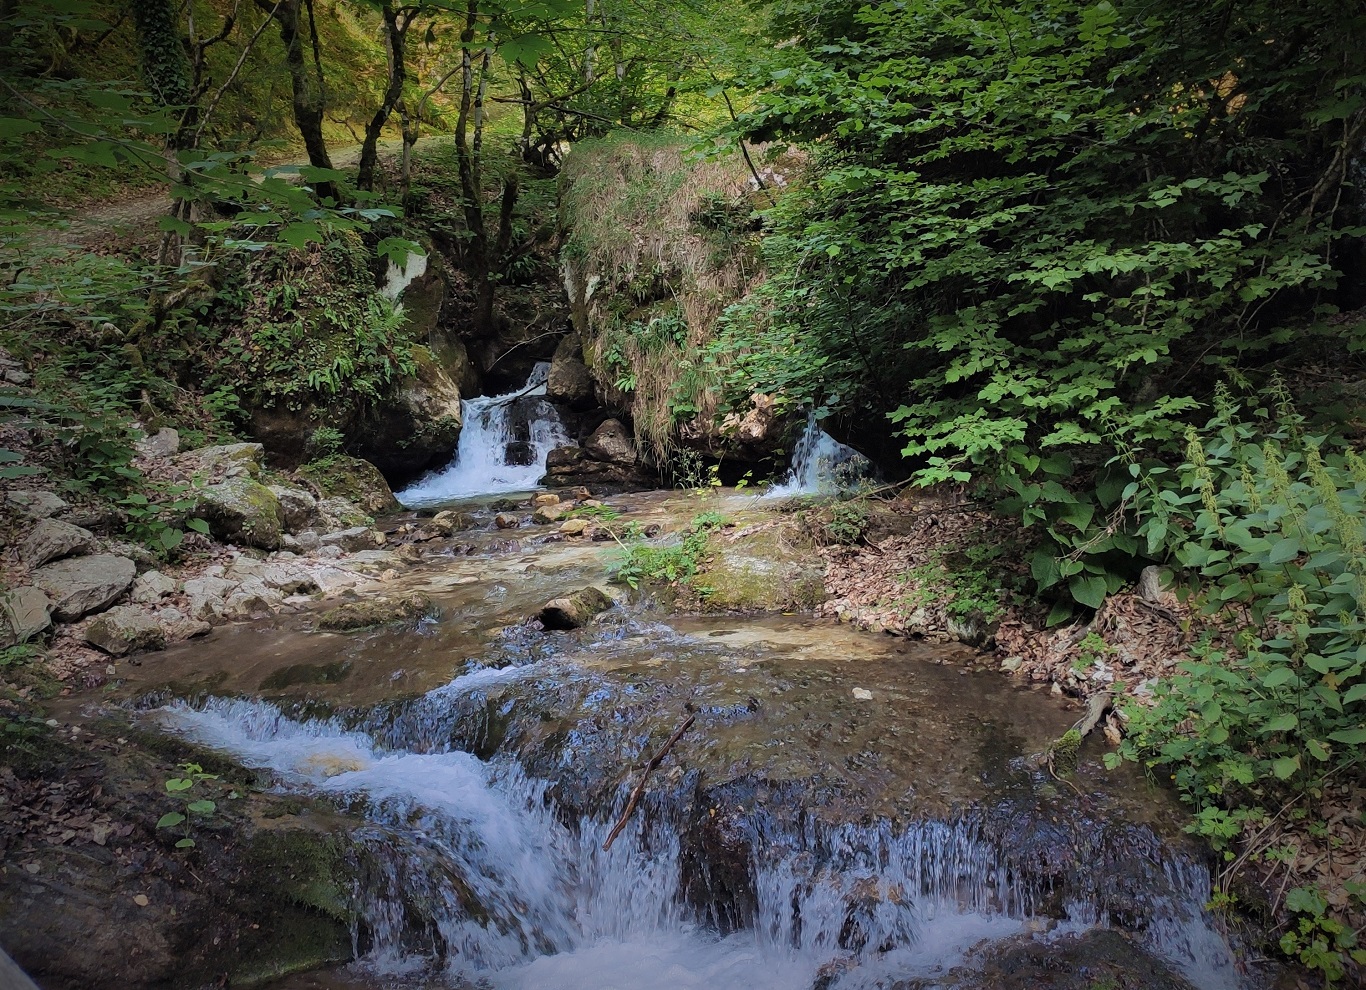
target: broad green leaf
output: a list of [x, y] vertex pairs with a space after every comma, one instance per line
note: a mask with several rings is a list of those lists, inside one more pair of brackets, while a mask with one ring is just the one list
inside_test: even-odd
[[173, 812], [163, 815], [156, 824], [156, 829], [165, 828], [174, 826], [180, 824], [186, 820], [186, 816], [179, 812]]

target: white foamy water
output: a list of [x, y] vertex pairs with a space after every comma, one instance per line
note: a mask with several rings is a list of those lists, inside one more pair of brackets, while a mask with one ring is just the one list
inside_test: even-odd
[[[361, 851], [356, 900], [366, 967], [382, 975], [438, 970], [502, 990], [802, 990], [833, 971], [832, 989], [865, 990], [948, 971], [980, 944], [1035, 929], [1051, 890], [1026, 879], [971, 822], [855, 825], [772, 831], [764, 825], [749, 840], [755, 904], [747, 928], [724, 936], [709, 928], [683, 898], [684, 853], [668, 809], [642, 807], [608, 853], [601, 848], [626, 794], [601, 816], [567, 820], [551, 799], [548, 783], [528, 778], [516, 765], [442, 748], [439, 726], [455, 703], [538, 670], [533, 666], [473, 671], [426, 695], [384, 730], [385, 745], [336, 721], [297, 721], [267, 703], [213, 699], [200, 709], [178, 704], [162, 710], [161, 722], [173, 731], [276, 774], [285, 788], [329, 796], [366, 822], [352, 835]], [[1203, 917], [1199, 905], [1210, 889], [1204, 869], [1174, 862], [1157, 866], [1160, 891], [1152, 895], [1153, 920], [1144, 939], [1204, 990], [1238, 987], [1227, 948]], [[1070, 905], [1054, 936], [1104, 924], [1105, 908], [1083, 901]]]
[[861, 453], [846, 445], [842, 444], [820, 429], [815, 413], [810, 413], [804, 431], [794, 451], [789, 472], [783, 482], [772, 487], [765, 493], [766, 497], [786, 497], [796, 495], [833, 495], [848, 487], [855, 477], [866, 472], [869, 462]]
[[545, 472], [546, 456], [555, 448], [572, 444], [555, 409], [545, 398], [549, 363], [538, 363], [523, 388], [503, 395], [462, 400], [463, 424], [453, 462], [444, 469], [429, 474], [396, 495], [403, 505], [414, 508], [443, 504], [456, 499], [480, 495], [528, 491], [536, 488]]

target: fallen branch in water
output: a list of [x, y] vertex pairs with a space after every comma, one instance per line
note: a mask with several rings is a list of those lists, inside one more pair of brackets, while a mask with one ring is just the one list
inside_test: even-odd
[[690, 714], [671, 736], [661, 749], [646, 764], [641, 779], [631, 793], [625, 809], [606, 840], [602, 848], [604, 852], [608, 851], [631, 817], [643, 792], [649, 776], [692, 724], [695, 720], [695, 714]]

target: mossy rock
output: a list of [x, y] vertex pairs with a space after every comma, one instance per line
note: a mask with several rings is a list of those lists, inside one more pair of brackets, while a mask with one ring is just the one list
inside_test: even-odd
[[341, 498], [349, 500], [371, 515], [379, 515], [398, 511], [400, 506], [388, 484], [377, 468], [367, 460], [339, 455], [306, 464], [297, 471], [298, 476], [316, 486], [324, 498]]
[[433, 601], [426, 594], [412, 593], [399, 597], [375, 597], [336, 606], [321, 613], [317, 622], [318, 628], [333, 631], [350, 631], [401, 622], [413, 621], [434, 613]]
[[722, 611], [764, 612], [809, 611], [825, 601], [824, 569], [812, 552], [812, 545], [793, 525], [781, 524], [732, 535], [724, 533], [713, 535], [708, 545], [709, 555], [692, 581], [707, 608]]

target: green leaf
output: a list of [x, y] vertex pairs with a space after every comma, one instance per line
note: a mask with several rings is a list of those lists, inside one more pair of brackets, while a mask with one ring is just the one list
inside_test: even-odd
[[1262, 680], [1263, 686], [1267, 688], [1275, 688], [1298, 681], [1297, 674], [1289, 667], [1280, 667], [1268, 673]]
[[1047, 589], [1062, 579], [1057, 558], [1046, 548], [1042, 548], [1034, 552], [1031, 561], [1031, 574], [1036, 582], [1039, 590]]
[[1278, 779], [1283, 780], [1287, 779], [1300, 769], [1300, 758], [1297, 756], [1277, 759], [1272, 764], [1273, 773]]
[[165, 781], [165, 787], [168, 792], [177, 792], [186, 790], [193, 786], [194, 782], [193, 779], [185, 778], [173, 778]]
[[1261, 728], [1262, 734], [1295, 730], [1299, 723], [1298, 715], [1291, 713], [1286, 713], [1275, 717], [1267, 721]]
[[179, 812], [171, 812], [162, 816], [158, 821], [156, 825], [157, 829], [171, 827], [180, 824], [186, 820], [186, 816]]
[[175, 848], [190, 848], [195, 846], [195, 841], [192, 839], [187, 837], [179, 840], [175, 843]]
[[210, 535], [210, 527], [207, 521], [201, 518], [196, 517], [186, 521], [185, 526], [188, 529], [206, 536]]
[[1080, 603], [1094, 609], [1098, 609], [1104, 601], [1106, 594], [1106, 582], [1104, 578], [1092, 575], [1082, 574], [1069, 579], [1068, 586], [1073, 598]]
[[1269, 560], [1270, 564], [1282, 564], [1296, 559], [1302, 550], [1299, 537], [1286, 537], [1274, 544], [1270, 551]]
[[1348, 704], [1366, 699], [1366, 681], [1352, 686], [1343, 696], [1343, 704]]
[[1328, 734], [1330, 740], [1348, 745], [1360, 745], [1366, 742], [1366, 726], [1361, 728], [1349, 729], [1336, 731]]
[[0, 117], [0, 141], [6, 141], [41, 129], [39, 124], [33, 121], [21, 118]]
[[215, 802], [206, 799], [193, 802], [187, 805], [187, 810], [193, 813], [200, 814], [210, 814], [215, 811], [216, 806]]

